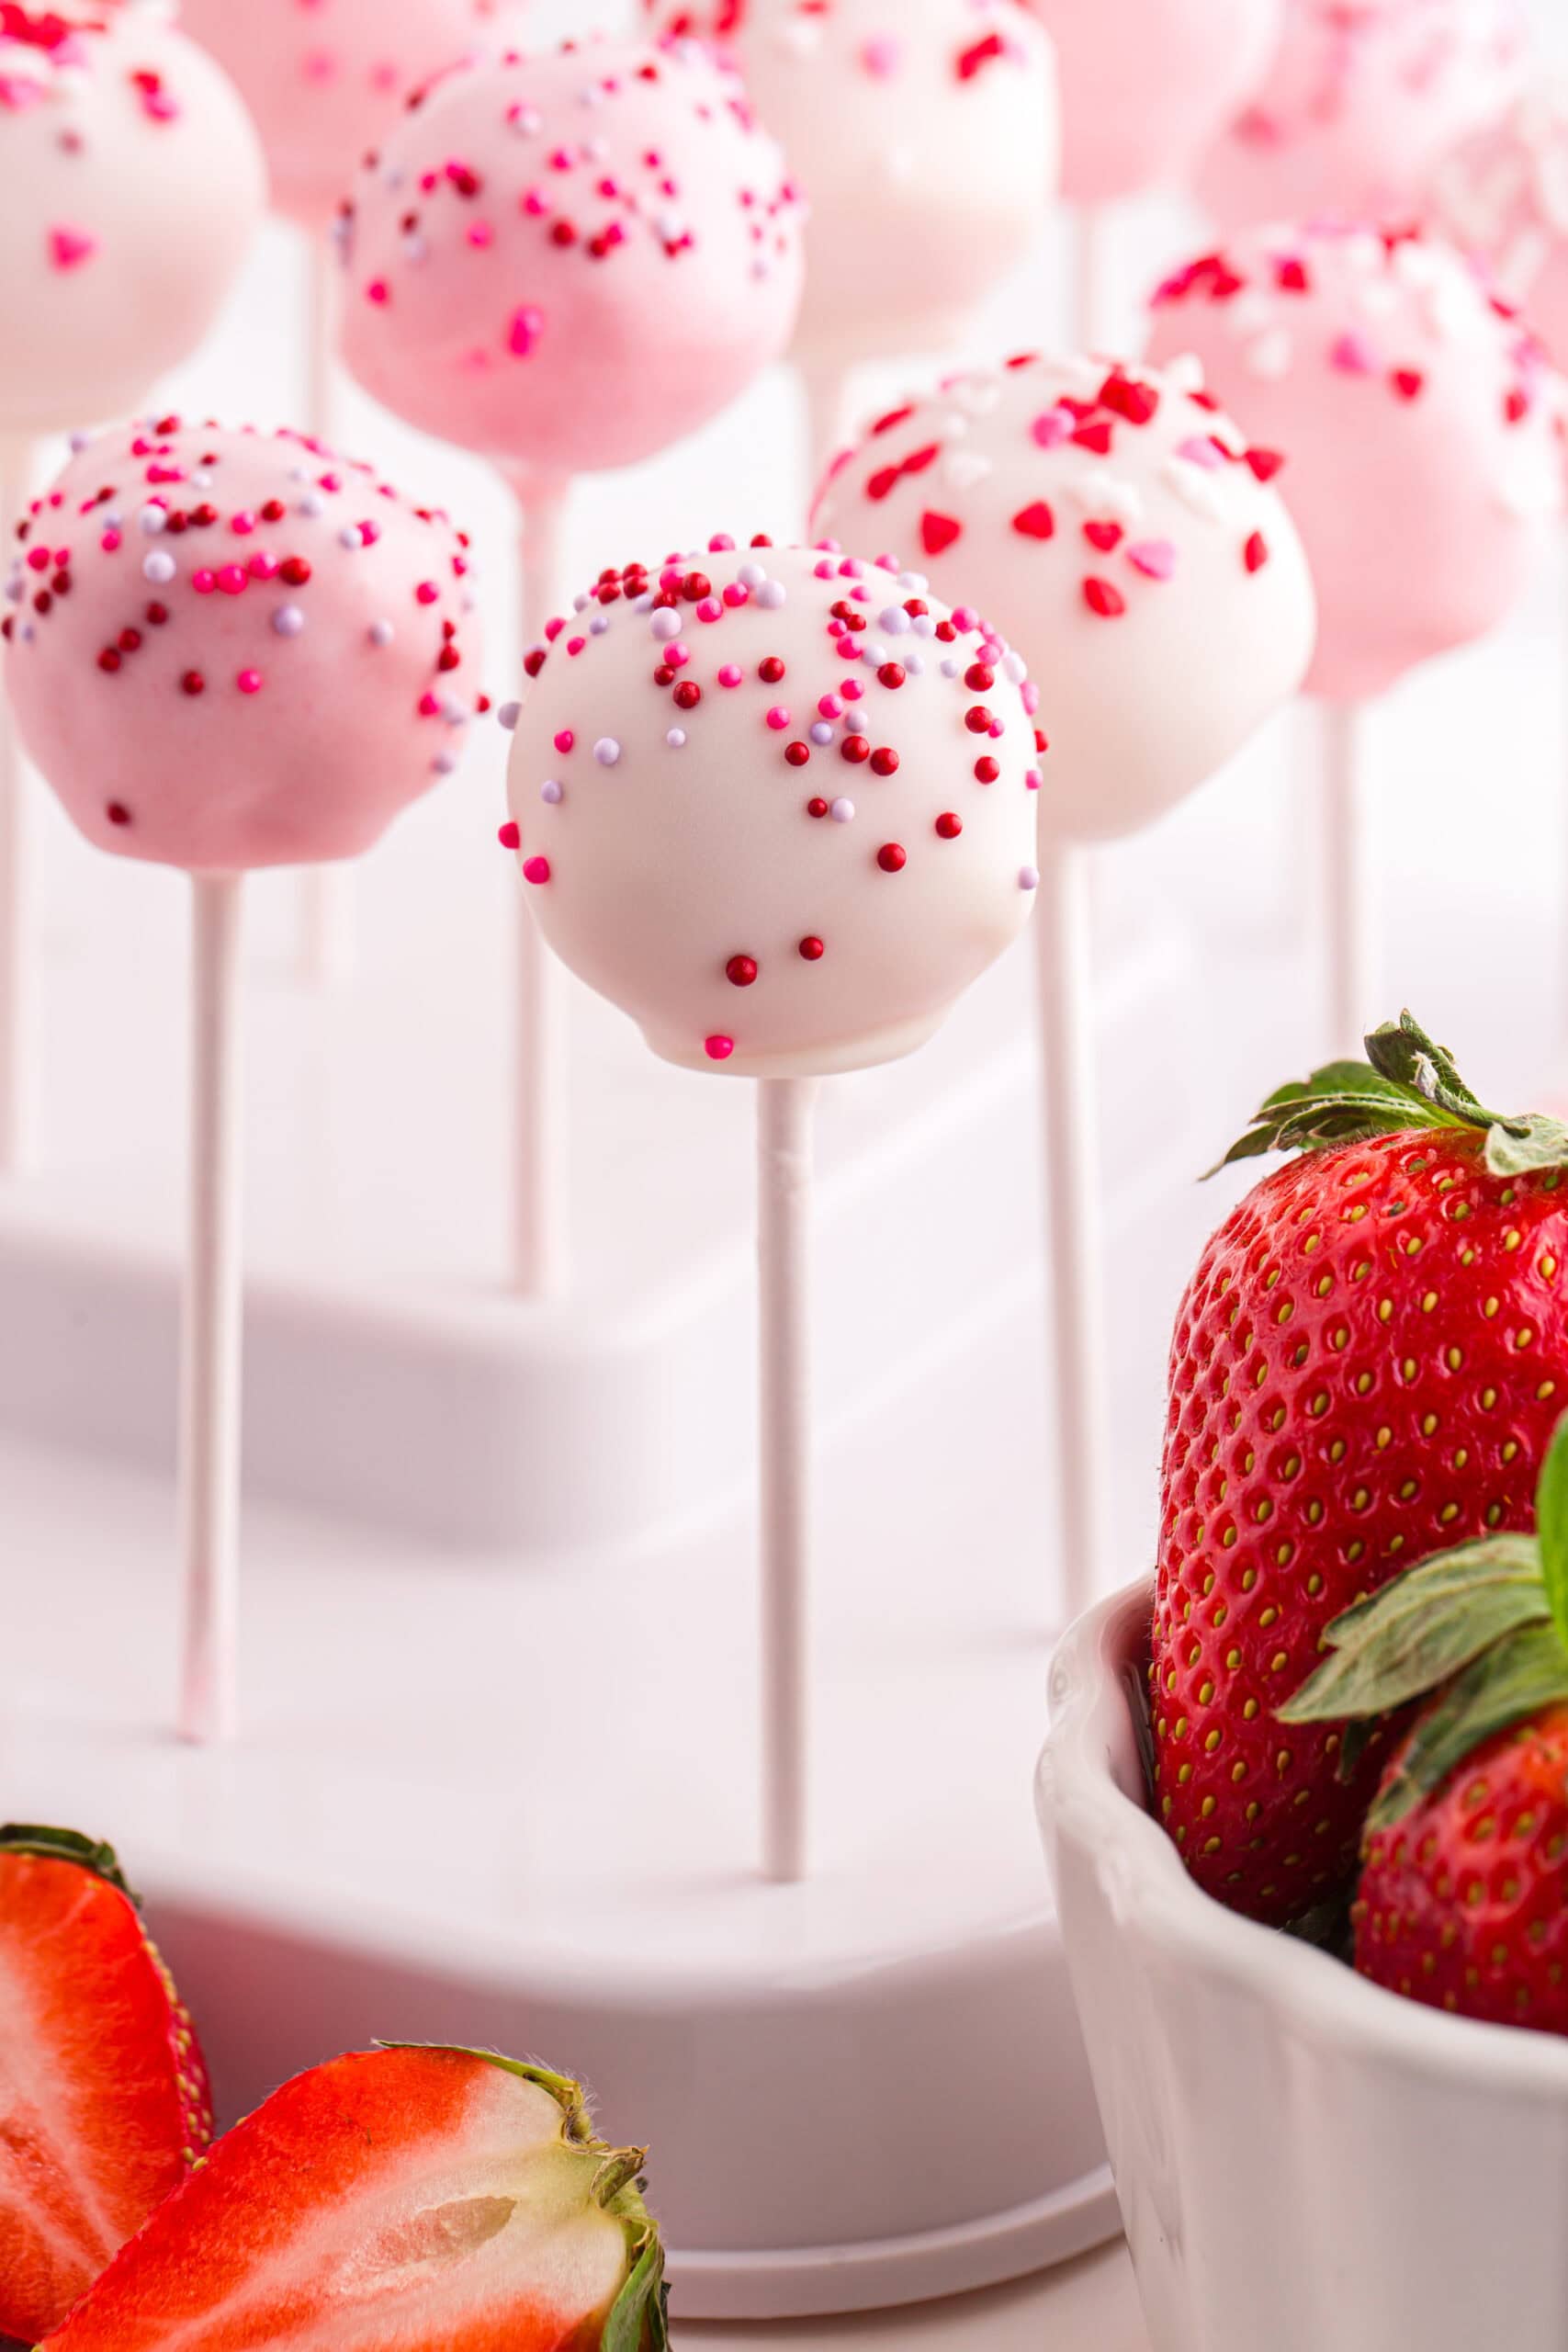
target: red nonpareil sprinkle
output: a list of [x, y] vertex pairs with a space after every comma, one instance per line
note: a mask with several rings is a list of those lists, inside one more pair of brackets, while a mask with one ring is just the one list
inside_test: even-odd
[[705, 1051], [708, 1058], [716, 1062], [725, 1062], [731, 1057], [735, 1050], [735, 1042], [732, 1037], [721, 1035], [711, 1035], [705, 1041]]
[[819, 961], [825, 953], [825, 943], [817, 935], [807, 935], [800, 941], [798, 950], [801, 958], [809, 962]]
[[930, 555], [939, 554], [953, 544], [962, 535], [963, 526], [956, 518], [928, 509], [922, 515], [920, 526], [921, 541], [925, 552]]
[[1043, 501], [1035, 501], [1016, 514], [1012, 519], [1012, 528], [1018, 534], [1043, 541], [1050, 539], [1055, 535], [1055, 526], [1053, 509]]
[[1516, 387], [1510, 389], [1505, 397], [1504, 411], [1506, 422], [1512, 426], [1523, 422], [1530, 413], [1530, 403], [1529, 398], [1522, 389]]
[[886, 688], [896, 691], [906, 684], [906, 673], [902, 665], [895, 662], [888, 662], [880, 667], [877, 673], [879, 683]]
[[522, 868], [524, 878], [528, 884], [537, 887], [547, 883], [550, 879], [551, 870], [548, 860], [542, 856], [533, 856], [525, 861]]
[[776, 684], [784, 679], [786, 673], [785, 664], [778, 656], [767, 657], [760, 665], [758, 673], [761, 680], [767, 684]]
[[309, 561], [295, 555], [285, 560], [279, 568], [279, 578], [289, 587], [299, 587], [307, 584], [312, 576], [312, 569]]
[[107, 804], [105, 812], [109, 824], [118, 827], [129, 826], [131, 821], [131, 811], [120, 801], [111, 801]]
[[897, 773], [900, 764], [898, 753], [889, 747], [880, 747], [874, 752], [869, 763], [873, 774], [885, 778]]
[[977, 662], [971, 665], [965, 674], [964, 684], [969, 690], [976, 693], [985, 693], [989, 691], [995, 684], [995, 672], [984, 663]]
[[815, 820], [824, 820], [829, 815], [829, 804], [825, 798], [814, 797], [807, 803], [807, 813]]
[[729, 958], [726, 966], [726, 976], [731, 985], [739, 988], [749, 988], [756, 982], [759, 975], [759, 966], [754, 958], [746, 955], [736, 955]]
[[1253, 532], [1247, 539], [1244, 550], [1244, 560], [1248, 574], [1258, 572], [1269, 560], [1269, 549], [1262, 532]]
[[1424, 389], [1425, 378], [1421, 371], [1408, 368], [1393, 369], [1391, 379], [1393, 388], [1401, 398], [1406, 401], [1415, 401]]
[[1084, 597], [1089, 610], [1100, 617], [1115, 617], [1122, 616], [1126, 609], [1124, 598], [1113, 584], [1090, 575], [1084, 580], [1083, 586]]
[[122, 657], [117, 648], [105, 648], [97, 656], [97, 663], [100, 670], [107, 673], [118, 673], [122, 665]]
[[997, 781], [1000, 773], [999, 763], [991, 756], [986, 755], [976, 761], [974, 772], [976, 779], [980, 784], [987, 786]]
[[676, 707], [683, 710], [689, 710], [700, 704], [702, 697], [701, 688], [693, 681], [682, 681], [674, 689], [672, 698]]
[[888, 843], [880, 848], [877, 854], [877, 865], [884, 873], [894, 874], [903, 870], [908, 862], [906, 850], [898, 843]]
[[844, 761], [852, 764], [863, 763], [869, 759], [872, 748], [867, 738], [859, 734], [852, 734], [845, 738], [840, 747], [840, 755]]
[[521, 845], [521, 830], [516, 822], [509, 820], [499, 828], [498, 838], [501, 845], [505, 851], [515, 852]]
[[963, 832], [962, 821], [954, 812], [943, 812], [935, 821], [935, 831], [943, 840], [956, 839]]
[[793, 766], [802, 766], [809, 763], [810, 752], [808, 745], [803, 741], [795, 741], [786, 747], [785, 755], [787, 763]]
[[1276, 266], [1276, 283], [1282, 291], [1305, 294], [1310, 290], [1310, 277], [1304, 263], [1296, 258], [1288, 257], [1279, 261]]
[[206, 687], [205, 677], [199, 672], [192, 670], [186, 673], [183, 677], [181, 683], [183, 692], [188, 696], [197, 696], [205, 693]]
[[[436, 583], [430, 582], [423, 582], [417, 586], [415, 592], [416, 602], [423, 606], [431, 606], [439, 601], [440, 590]], [[288, 577], [287, 566], [283, 576]]]
[[987, 706], [974, 706], [965, 713], [965, 725], [969, 731], [976, 734], [989, 733], [995, 725], [994, 715]]

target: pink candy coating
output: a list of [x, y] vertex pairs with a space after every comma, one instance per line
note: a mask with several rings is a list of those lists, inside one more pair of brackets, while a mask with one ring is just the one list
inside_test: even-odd
[[[460, 537], [445, 517], [392, 494], [373, 472], [290, 432], [266, 435], [171, 420], [112, 429], [82, 449], [29, 510], [5, 588], [6, 684], [26, 746], [82, 832], [100, 848], [193, 871], [226, 872], [349, 857], [368, 848], [403, 808], [453, 767], [479, 699], [482, 654]], [[276, 560], [265, 571], [211, 560], [233, 544], [257, 548]], [[441, 583], [428, 605], [416, 594], [427, 580]], [[254, 529], [235, 539], [233, 523], [249, 515]]]
[[[508, 792], [530, 908], [552, 946], [581, 978], [637, 1020], [655, 1052], [687, 1068], [750, 1076], [826, 1074], [890, 1060], [919, 1046], [1029, 918], [1035, 848], [1034, 731], [1019, 664], [996, 672], [982, 695], [967, 681], [990, 633], [956, 628], [920, 575], [854, 561], [822, 566], [815, 550], [762, 546], [682, 557], [668, 590], [657, 567], [610, 573], [581, 605], [593, 618], [580, 659], [559, 639], [528, 657], [535, 676], [513, 737]], [[690, 611], [713, 588], [723, 611], [678, 676], [663, 663], [658, 610]], [[858, 662], [865, 691], [839, 721], [817, 718], [848, 658]], [[840, 608], [864, 622], [846, 651]], [[794, 715], [794, 733], [771, 723], [783, 697]], [[744, 605], [721, 605], [729, 582], [749, 586]], [[738, 688], [718, 684], [728, 665], [742, 673]]]
[[1284, 0], [1028, 0], [1055, 42], [1063, 98], [1064, 133], [1063, 189], [1071, 201], [1098, 205], [1141, 190], [1183, 183], [1201, 152], [1257, 87], [1273, 55], [1282, 30]]
[[[360, 178], [345, 239], [344, 353], [359, 379], [388, 406], [428, 431], [545, 476], [634, 463], [695, 429], [737, 397], [787, 345], [801, 295], [803, 209], [775, 144], [756, 126], [738, 80], [696, 49], [590, 41], [546, 57], [502, 56], [453, 73], [396, 126]], [[477, 245], [468, 232], [479, 221], [491, 233]]]
[[1319, 597], [1319, 646], [1307, 688], [1337, 701], [1377, 695], [1415, 664], [1480, 637], [1502, 620], [1523, 588], [1561, 508], [1562, 459], [1559, 387], [1536, 340], [1515, 320], [1499, 315], [1472, 269], [1446, 243], [1416, 236], [1277, 227], [1251, 232], [1171, 278], [1157, 300], [1151, 354], [1158, 362], [1195, 354], [1211, 388], [1258, 443], [1290, 452], [1281, 489], [1304, 542]]
[[1227, 232], [1269, 220], [1325, 218], [1341, 221], [1404, 220], [1422, 204], [1434, 169], [1450, 146], [1503, 112], [1527, 71], [1527, 43], [1519, 0], [1288, 0], [1284, 39], [1266, 82], [1209, 150], [1196, 175], [1195, 193], [1212, 218]]
[[0, 434], [39, 435], [132, 408], [203, 340], [243, 262], [265, 205], [265, 168], [255, 133], [231, 85], [202, 50], [146, 10], [65, 5], [32, 14], [28, 40], [0, 32], [0, 277], [6, 321], [0, 335]]
[[502, 0], [181, 0], [182, 27], [224, 65], [246, 100], [264, 141], [275, 204], [309, 227], [324, 227], [333, 215], [366, 151], [382, 136], [409, 94], [472, 50], [507, 12]]
[[944, 349], [959, 339], [974, 312], [1039, 242], [1056, 185], [1059, 140], [1055, 81], [1048, 41], [1018, 0], [833, 0], [805, 9], [795, 0], [643, 0], [658, 29], [717, 40], [737, 60], [762, 120], [781, 141], [810, 204], [806, 297], [796, 345], [802, 357], [829, 365], [895, 350]]

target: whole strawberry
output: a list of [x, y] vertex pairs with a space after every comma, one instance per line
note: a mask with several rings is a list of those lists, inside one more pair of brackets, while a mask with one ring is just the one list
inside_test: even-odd
[[109, 1849], [70, 1832], [12, 1826], [0, 1830], [0, 2333], [33, 2344], [49, 2333], [202, 2156], [211, 2137], [208, 2079], [192, 2029]]
[[481, 2052], [398, 2047], [345, 2055], [294, 2079], [217, 2143], [209, 2160], [130, 2243], [40, 2352], [669, 2352], [663, 2248], [639, 2191], [644, 2150], [615, 2150], [595, 2137], [581, 2089], [564, 2078]]
[[1478, 2019], [1568, 2034], [1568, 1419], [1563, 1420], [1544, 1466], [1538, 1499], [1540, 1538], [1496, 1538], [1442, 1555], [1393, 1583], [1328, 1629], [1329, 1657], [1285, 1713], [1292, 1724], [1359, 1724], [1436, 1690], [1391, 1762], [1368, 1820], [1361, 1879], [1353, 1912], [1357, 1969], [1391, 1991]]
[[1325, 1723], [1282, 1728], [1276, 1715], [1316, 1665], [1324, 1631], [1354, 1602], [1443, 1544], [1533, 1525], [1533, 1472], [1568, 1394], [1568, 1324], [1560, 1309], [1568, 1249], [1568, 1131], [1551, 1120], [1496, 1118], [1468, 1091], [1450, 1057], [1407, 1015], [1368, 1039], [1369, 1062], [1335, 1064], [1271, 1098], [1229, 1159], [1298, 1152], [1245, 1199], [1210, 1242], [1181, 1306], [1172, 1349], [1151, 1673], [1158, 1809], [1195, 1879], [1225, 1905], [1275, 1925], [1304, 1914], [1350, 1877], [1379, 1767], [1377, 1737], [1340, 1778], [1340, 1732]]

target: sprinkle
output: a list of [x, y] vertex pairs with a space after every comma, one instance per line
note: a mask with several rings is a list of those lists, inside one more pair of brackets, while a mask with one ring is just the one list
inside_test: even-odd
[[728, 1035], [713, 1035], [705, 1039], [705, 1050], [709, 1059], [716, 1062], [724, 1062], [731, 1057], [735, 1049], [735, 1040]]
[[575, 731], [570, 729], [563, 729], [557, 733], [553, 740], [555, 750], [564, 756], [571, 754], [575, 744]]
[[908, 863], [907, 852], [898, 843], [887, 843], [881, 847], [877, 854], [877, 864], [882, 871], [891, 874], [902, 871]]
[[686, 729], [677, 727], [670, 729], [665, 739], [668, 747], [677, 750], [685, 748], [688, 741]]
[[770, 708], [766, 715], [766, 724], [773, 731], [784, 731], [791, 725], [791, 712], [780, 705]]
[[1266, 565], [1269, 558], [1269, 547], [1262, 533], [1255, 531], [1247, 538], [1244, 550], [1245, 566], [1249, 574], [1255, 574]]
[[540, 789], [540, 797], [547, 805], [555, 806], [560, 805], [564, 798], [564, 787], [558, 779], [548, 779], [542, 784]]
[[1034, 418], [1030, 428], [1032, 438], [1041, 447], [1048, 449], [1058, 446], [1069, 438], [1073, 430], [1073, 422], [1069, 413], [1057, 406]]
[[745, 955], [737, 955], [729, 959], [726, 967], [726, 976], [731, 984], [739, 988], [746, 988], [754, 984], [759, 975], [759, 967], [754, 958]]
[[1038, 889], [1041, 878], [1039, 869], [1032, 865], [1026, 865], [1020, 870], [1019, 878], [1019, 888], [1025, 892], [1032, 892]]
[[853, 820], [856, 813], [854, 803], [849, 798], [840, 797], [829, 804], [829, 814], [835, 822], [845, 824]]
[[744, 674], [739, 665], [728, 662], [717, 671], [717, 682], [720, 686], [730, 689], [738, 687], [742, 684]]
[[1125, 602], [1120, 592], [1111, 583], [1094, 577], [1088, 577], [1083, 583], [1083, 594], [1089, 610], [1100, 617], [1117, 617], [1126, 613]]
[[501, 846], [505, 850], [514, 852], [521, 846], [521, 830], [515, 821], [509, 820], [500, 827], [498, 836]]
[[1360, 375], [1375, 373], [1377, 363], [1375, 355], [1367, 338], [1356, 331], [1348, 331], [1338, 337], [1330, 350], [1330, 364], [1340, 372]]
[[799, 941], [798, 953], [802, 959], [811, 963], [820, 960], [825, 953], [825, 944], [818, 936], [809, 935]]
[[943, 812], [935, 821], [935, 831], [940, 838], [946, 840], [956, 839], [963, 832], [962, 821], [954, 812]]
[[98, 240], [91, 232], [60, 224], [48, 232], [48, 244], [51, 265], [55, 270], [64, 273], [75, 270], [93, 259], [99, 250]]
[[928, 509], [922, 515], [920, 526], [922, 547], [928, 555], [939, 554], [954, 543], [962, 534], [963, 526], [957, 519]]
[[175, 560], [164, 550], [153, 550], [144, 558], [142, 568], [143, 577], [153, 585], [166, 585], [175, 578], [177, 568]]
[[1400, 397], [1408, 402], [1416, 399], [1424, 389], [1426, 378], [1420, 371], [1409, 368], [1401, 368], [1393, 371], [1391, 379], [1393, 388]]
[[[425, 582], [419, 584], [415, 592], [416, 600], [422, 606], [431, 606], [439, 601], [440, 591], [435, 582]], [[289, 577], [288, 565], [284, 569], [284, 578]]]
[[253, 669], [248, 669], [239, 673], [236, 683], [240, 692], [247, 695], [254, 695], [261, 691], [264, 684], [263, 674]]
[[522, 706], [519, 701], [512, 700], [502, 705], [497, 711], [498, 721], [504, 731], [514, 732], [521, 717]]
[[620, 742], [613, 737], [607, 737], [598, 740], [593, 748], [593, 756], [599, 764], [607, 768], [616, 766], [622, 756], [622, 747]]
[[1048, 540], [1054, 536], [1055, 526], [1053, 510], [1045, 501], [1035, 501], [1021, 510], [1012, 518], [1012, 528], [1017, 534], [1042, 541]]
[[306, 626], [304, 614], [298, 605], [285, 605], [274, 612], [271, 625], [275, 633], [287, 639], [299, 636]]
[[542, 886], [550, 880], [551, 870], [547, 858], [536, 855], [525, 860], [522, 870], [525, 880], [531, 885]]
[[1139, 542], [1129, 546], [1126, 552], [1129, 562], [1145, 576], [1156, 581], [1168, 582], [1175, 574], [1179, 560], [1179, 551], [1173, 542], [1163, 539]]

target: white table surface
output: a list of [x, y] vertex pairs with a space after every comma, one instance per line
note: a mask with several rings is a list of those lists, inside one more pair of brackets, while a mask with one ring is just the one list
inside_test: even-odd
[[846, 2321], [808, 2320], [767, 2326], [681, 2325], [677, 2309], [674, 2336], [677, 2352], [787, 2352], [808, 2345], [816, 2352], [869, 2352], [872, 2346], [918, 2347], [923, 2352], [1149, 2352], [1126, 2250], [1120, 2242], [1030, 2282], [913, 2310], [897, 2311]]

